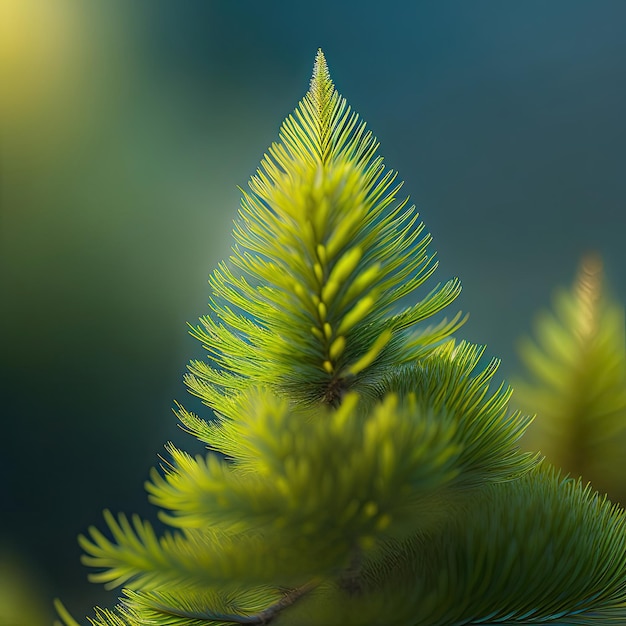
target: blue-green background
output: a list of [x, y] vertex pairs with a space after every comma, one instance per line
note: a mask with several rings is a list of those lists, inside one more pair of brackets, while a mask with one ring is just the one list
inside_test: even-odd
[[[52, 596], [60, 596], [79, 617], [95, 603], [111, 604], [115, 597], [87, 582], [75, 536], [100, 521], [103, 507], [153, 516], [141, 486], [167, 438], [195, 450], [194, 442], [177, 428], [171, 409], [174, 398], [189, 403], [181, 379], [187, 359], [203, 355], [184, 327], [206, 311], [208, 273], [228, 251], [230, 225], [238, 205], [238, 185], [245, 185], [282, 121], [305, 93], [315, 52], [322, 46], [337, 87], [378, 136], [387, 164], [398, 171], [432, 235], [440, 260], [440, 280], [458, 274], [465, 287], [458, 306], [472, 315], [461, 335], [488, 345], [490, 354], [504, 357], [503, 375], [516, 372], [515, 345], [558, 284], [569, 285], [582, 254], [593, 249], [603, 256], [615, 296], [626, 302], [626, 36], [626, 3], [622, 0], [502, 0], [251, 2], [243, 0], [102, 2], [57, 1], [9, 0], [3, 10], [7, 50], [1, 60], [10, 86], [2, 106], [2, 198], [0, 223], [2, 440], [0, 468], [0, 583], [29, 578], [26, 607], [42, 603], [42, 625]], [[8, 624], [9, 604], [20, 596], [0, 600], [0, 624]]]

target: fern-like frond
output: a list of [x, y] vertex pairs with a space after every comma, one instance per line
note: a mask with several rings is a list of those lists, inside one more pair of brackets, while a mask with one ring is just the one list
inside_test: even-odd
[[420, 222], [415, 207], [397, 198], [401, 186], [392, 171], [385, 171], [376, 140], [333, 87], [322, 51], [317, 55], [309, 92], [280, 128], [280, 142], [272, 145], [244, 195], [234, 234], [236, 243], [229, 263], [222, 263], [209, 280], [214, 294], [210, 302], [212, 311], [192, 333], [203, 343], [215, 365], [192, 362], [187, 380], [190, 390], [225, 415], [231, 411], [229, 398], [252, 384], [272, 387], [294, 399], [337, 403], [345, 391], [371, 372], [382, 373], [390, 364], [410, 360], [461, 325], [458, 315], [432, 335], [423, 334], [411, 341], [413, 326], [449, 305], [461, 290], [457, 279], [436, 288], [401, 313], [394, 312], [399, 300], [415, 290], [435, 272], [436, 264], [427, 249], [431, 239]]
[[537, 418], [529, 432], [528, 447], [540, 448], [551, 462], [576, 475], [581, 475], [599, 488], [626, 501], [626, 482], [623, 471], [623, 464], [626, 453], [626, 334], [624, 308], [611, 299], [604, 286], [600, 259], [591, 255], [583, 260], [574, 288], [568, 291], [562, 290], [556, 294], [553, 313], [544, 313], [537, 321], [535, 341], [527, 340], [521, 345], [520, 353], [526, 367], [525, 380], [515, 381], [516, 399], [523, 407], [537, 412]]
[[250, 584], [278, 583], [286, 585], [305, 582], [312, 568], [331, 570], [340, 558], [335, 554], [311, 554], [310, 560], [303, 559], [291, 563], [286, 556], [287, 548], [279, 541], [253, 533], [227, 534], [209, 529], [164, 534], [155, 545], [154, 532], [150, 524], [133, 515], [132, 523], [122, 514], [116, 518], [107, 510], [104, 517], [114, 538], [110, 539], [93, 527], [89, 529], [89, 536], [80, 536], [79, 541], [84, 551], [83, 563], [97, 571], [89, 576], [91, 581], [105, 584], [109, 588], [129, 584], [135, 590], [192, 589], [238, 589], [244, 581]]
[[[448, 577], [448, 583], [435, 591], [442, 599], [451, 600], [452, 612], [459, 611], [456, 623], [461, 625], [470, 619], [476, 623], [533, 623], [543, 620], [563, 624], [578, 623], [609, 624], [613, 618], [626, 619], [626, 516], [623, 510], [578, 480], [563, 478], [548, 466], [542, 466], [514, 483], [493, 485], [487, 489], [484, 499], [478, 498], [464, 519], [455, 520], [458, 536], [443, 534], [436, 539], [430, 568], [441, 568], [441, 563], [457, 563], [457, 578]], [[455, 623], [446, 617], [435, 624]]]
[[500, 363], [498, 359], [493, 359], [481, 368], [480, 361], [484, 353], [485, 348], [463, 341], [458, 344], [451, 340], [436, 348], [429, 356], [407, 366], [397, 367], [375, 385], [370, 393], [381, 395], [391, 392], [414, 395], [422, 408], [431, 410], [443, 419], [455, 424], [454, 442], [460, 445], [458, 487], [473, 487], [493, 481], [511, 480], [520, 476], [536, 464], [538, 457], [536, 453], [519, 453], [519, 441], [531, 421], [529, 417], [509, 408], [512, 389], [503, 383], [493, 386], [493, 380]]
[[105, 510], [104, 517], [113, 539], [107, 537], [95, 527], [89, 527], [89, 537], [83, 535], [79, 536], [79, 542], [85, 553], [81, 559], [84, 564], [104, 571], [90, 574], [89, 579], [94, 582], [104, 583], [109, 589], [119, 586], [131, 580], [136, 581], [141, 587], [152, 588], [162, 583], [164, 572], [170, 572], [168, 580], [172, 577], [180, 579], [189, 578], [189, 563], [185, 562], [184, 553], [178, 549], [181, 540], [170, 533], [158, 538], [149, 522], [145, 522], [136, 515], [132, 516], [132, 523], [123, 513], [116, 518], [110, 511]]
[[275, 624], [295, 626], [335, 626], [391, 624], [395, 626], [462, 626], [471, 624], [516, 625], [525, 624], [606, 626], [626, 621], [626, 516], [621, 508], [615, 506], [579, 481], [561, 477], [552, 469], [541, 466], [516, 481], [491, 485], [469, 502], [463, 514], [452, 519], [435, 532], [417, 536], [407, 541], [387, 544], [380, 557], [367, 560], [356, 589], [349, 592], [336, 585], [327, 585], [286, 612]]
[[278, 614], [311, 591], [312, 586], [305, 586], [297, 589], [276, 591], [264, 589], [240, 590], [235, 593], [218, 593], [214, 591], [192, 591], [181, 589], [175, 591], [153, 592], [136, 592], [126, 588], [121, 603], [112, 610], [96, 608], [96, 616], [88, 621], [94, 626], [235, 626], [239, 625], [262, 626], [269, 624]]
[[161, 593], [149, 592], [137, 593], [126, 589], [123, 605], [128, 612], [138, 617], [142, 623], [157, 626], [234, 626], [238, 625], [261, 626], [271, 623], [276, 615], [308, 593], [311, 587], [306, 586], [297, 589], [277, 591], [270, 591], [263, 589], [239, 590], [237, 594], [217, 594], [211, 591], [192, 592], [182, 591], [175, 593], [166, 591]]

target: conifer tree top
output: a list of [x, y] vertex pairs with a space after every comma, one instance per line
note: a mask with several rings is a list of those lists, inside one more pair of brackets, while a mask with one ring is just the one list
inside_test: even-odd
[[[187, 387], [216, 413], [207, 421], [179, 407], [178, 414], [186, 429], [208, 445], [207, 454], [194, 457], [170, 444], [168, 466], [152, 472], [146, 488], [169, 531], [159, 537], [148, 521], [105, 512], [111, 538], [93, 527], [80, 540], [84, 563], [96, 569], [91, 580], [125, 588], [116, 610], [97, 610], [94, 626], [225, 626], [229, 624], [309, 626], [380, 626], [460, 626], [468, 624], [617, 624], [626, 621], [626, 515], [587, 487], [539, 463], [537, 454], [520, 452], [518, 442], [531, 418], [509, 408], [511, 388], [495, 381], [499, 360], [481, 361], [485, 348], [450, 338], [463, 322], [459, 316], [434, 322], [432, 318], [454, 301], [461, 288], [457, 278], [421, 291], [437, 269], [430, 237], [409, 198], [400, 198], [396, 173], [385, 167], [375, 139], [333, 86], [323, 52], [318, 51], [308, 92], [282, 126], [243, 195], [233, 235], [232, 255], [210, 275], [210, 311], [192, 331], [208, 351], [208, 360], [190, 363]], [[59, 613], [66, 626], [77, 626], [62, 606]]]

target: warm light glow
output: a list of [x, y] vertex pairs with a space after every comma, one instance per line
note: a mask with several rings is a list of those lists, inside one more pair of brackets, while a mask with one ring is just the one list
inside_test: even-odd
[[33, 108], [41, 106], [42, 102], [53, 100], [68, 89], [81, 59], [82, 35], [80, 25], [80, 15], [77, 9], [80, 5], [63, 0], [52, 2], [41, 0], [4, 0], [0, 5], [0, 81], [3, 86], [0, 108], [3, 117], [12, 119], [21, 117]]

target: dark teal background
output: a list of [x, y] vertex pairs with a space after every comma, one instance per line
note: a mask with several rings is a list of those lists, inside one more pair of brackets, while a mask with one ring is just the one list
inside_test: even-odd
[[206, 312], [208, 272], [228, 253], [230, 224], [238, 206], [239, 194], [285, 117], [305, 93], [317, 47], [325, 52], [335, 84], [378, 137], [388, 166], [398, 171], [432, 235], [441, 261], [439, 279], [459, 275], [465, 287], [458, 306], [472, 315], [461, 336], [488, 345], [490, 354], [504, 357], [503, 375], [516, 372], [515, 341], [529, 330], [535, 311], [548, 305], [554, 287], [570, 284], [581, 256], [591, 249], [603, 255], [614, 293], [626, 303], [626, 36], [626, 3], [622, 0], [452, 0], [401, 2], [246, 2], [241, 0], [104, 2], [95, 6], [73, 0], [55, 2], [55, 20], [42, 16], [40, 3], [28, 0], [9, 9], [15, 48], [3, 59], [12, 82], [0, 129], [2, 133], [1, 277], [2, 415], [0, 558], [19, 560], [33, 593], [44, 605], [57, 595], [80, 617], [95, 603], [112, 604], [114, 596], [87, 582], [75, 536], [100, 520], [103, 507], [154, 517], [141, 486], [167, 438], [196, 451], [197, 445], [179, 430], [171, 410], [175, 398], [198, 410], [180, 382], [187, 360], [203, 353], [187, 335], [185, 324]]

